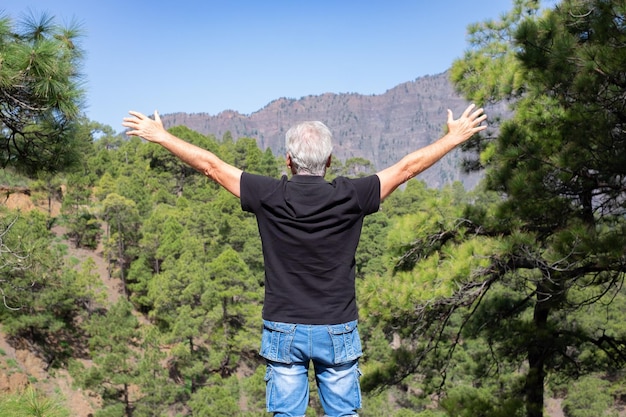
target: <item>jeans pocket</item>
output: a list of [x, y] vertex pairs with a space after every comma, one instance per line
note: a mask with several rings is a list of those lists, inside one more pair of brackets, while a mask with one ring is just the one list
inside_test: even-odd
[[281, 363], [290, 364], [292, 361], [290, 353], [291, 347], [295, 334], [296, 324], [276, 322], [272, 322], [264, 320], [263, 327], [260, 355], [265, 358], [272, 361]]
[[334, 352], [334, 363], [339, 364], [352, 361], [362, 356], [362, 348], [360, 338], [358, 331], [357, 320], [341, 324], [328, 326], [328, 330], [332, 341]]

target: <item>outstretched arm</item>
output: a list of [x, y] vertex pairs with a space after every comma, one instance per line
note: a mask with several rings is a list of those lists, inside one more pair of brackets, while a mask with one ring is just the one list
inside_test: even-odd
[[453, 119], [451, 110], [448, 110], [448, 117], [447, 121], [448, 133], [435, 142], [407, 155], [395, 164], [377, 173], [380, 180], [381, 194], [381, 201], [391, 194], [400, 185], [417, 175], [431, 166], [458, 145], [462, 143], [478, 132], [487, 128], [480, 125], [486, 118], [482, 108], [472, 111], [476, 107], [472, 104], [467, 108], [459, 119]]
[[141, 137], [151, 142], [159, 144], [193, 168], [201, 172], [215, 181], [237, 197], [240, 197], [240, 180], [243, 171], [223, 161], [211, 152], [189, 143], [171, 134], [165, 130], [158, 113], [154, 112], [154, 120], [136, 111], [129, 111], [130, 117], [124, 118], [122, 125], [128, 128], [127, 135]]

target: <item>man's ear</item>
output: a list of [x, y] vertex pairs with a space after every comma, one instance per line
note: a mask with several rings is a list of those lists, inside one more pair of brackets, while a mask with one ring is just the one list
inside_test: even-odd
[[286, 165], [292, 174], [295, 175], [296, 173], [296, 168], [294, 165], [290, 154], [287, 154], [286, 157]]

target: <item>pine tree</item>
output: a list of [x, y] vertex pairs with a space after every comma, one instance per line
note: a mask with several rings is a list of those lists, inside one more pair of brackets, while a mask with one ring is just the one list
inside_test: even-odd
[[[400, 329], [407, 342], [396, 351], [387, 378], [399, 380], [408, 373], [423, 372], [438, 377], [441, 385], [446, 384], [450, 359], [473, 339], [484, 338], [488, 343], [483, 360], [502, 375], [513, 372], [520, 376], [488, 401], [498, 402], [498, 415], [522, 398], [526, 417], [542, 417], [547, 376], [556, 375], [565, 379], [595, 371], [623, 369], [626, 362], [626, 334], [609, 314], [604, 321], [580, 320], [581, 312], [592, 306], [606, 306], [624, 297], [621, 290], [626, 270], [626, 186], [626, 100], [626, 4], [603, 0], [565, 1], [539, 15], [538, 1], [516, 0], [513, 9], [499, 21], [489, 21], [470, 27], [471, 50], [452, 67], [451, 75], [458, 89], [478, 104], [506, 100], [512, 103], [513, 114], [494, 129], [492, 134], [470, 144], [482, 152], [474, 165], [486, 169], [486, 194], [458, 214], [448, 213], [436, 226], [433, 213], [443, 212], [441, 203], [433, 208], [430, 215], [402, 227], [403, 233], [416, 236], [401, 252], [392, 283], [404, 286], [393, 301], [371, 292], [370, 305], [389, 315], [389, 325]], [[417, 305], [390, 312], [389, 306], [401, 306], [403, 302]], [[487, 369], [476, 377], [494, 377]], [[474, 401], [484, 393], [472, 389]]]
[[0, 167], [13, 166], [32, 176], [39, 171], [57, 172], [78, 161], [80, 156], [76, 147], [77, 119], [80, 115], [84, 93], [81, 84], [80, 66], [83, 58], [83, 53], [78, 42], [81, 35], [80, 26], [75, 24], [63, 28], [54, 23], [54, 17], [43, 13], [39, 18], [31, 14], [15, 25], [9, 17], [0, 16], [0, 113]]

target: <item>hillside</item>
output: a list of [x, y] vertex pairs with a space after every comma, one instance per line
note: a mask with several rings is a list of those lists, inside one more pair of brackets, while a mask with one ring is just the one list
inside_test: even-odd
[[[72, 417], [87, 417], [92, 416], [99, 403], [99, 399], [93, 393], [82, 390], [73, 386], [73, 380], [66, 369], [60, 368], [49, 371], [48, 366], [38, 353], [32, 350], [32, 346], [19, 340], [9, 339], [0, 326], [0, 395], [23, 392], [27, 387], [32, 386], [56, 400], [70, 411]], [[59, 238], [61, 244], [67, 244], [68, 250], [67, 258], [74, 258], [82, 262], [88, 258], [92, 259], [107, 291], [107, 298], [111, 304], [120, 297], [119, 280], [109, 277], [106, 262], [101, 255], [101, 248], [95, 251], [75, 247], [63, 238], [64, 231], [62, 227], [56, 227], [52, 230]], [[51, 208], [41, 201], [32, 199], [28, 187], [22, 187], [18, 190], [13, 189], [0, 203], [10, 209], [23, 211], [38, 210], [47, 213], [49, 209], [52, 217], [59, 217], [61, 201], [52, 201]], [[0, 417], [10, 417], [3, 414], [0, 409]], [[85, 365], [89, 366], [90, 361], [84, 360]]]
[[[260, 148], [265, 149], [269, 147], [275, 155], [284, 155], [284, 134], [288, 128], [299, 121], [310, 120], [319, 120], [328, 125], [334, 135], [334, 155], [343, 160], [353, 157], [362, 157], [372, 162], [377, 170], [394, 163], [406, 154], [431, 142], [442, 135], [446, 120], [446, 109], [450, 108], [457, 118], [468, 103], [454, 91], [447, 72], [438, 75], [426, 76], [399, 85], [380, 95], [340, 94], [327, 93], [322, 95], [298, 98], [280, 98], [273, 101], [260, 110], [249, 115], [244, 115], [232, 110], [225, 111], [213, 116], [206, 113], [174, 113], [161, 116], [166, 127], [182, 125], [204, 134], [214, 134], [219, 140], [229, 131], [233, 138], [246, 137], [255, 138]], [[418, 177], [431, 187], [438, 188], [453, 181], [462, 181], [467, 188], [473, 188], [479, 176], [463, 174], [459, 166], [459, 161], [462, 156], [460, 150], [455, 150], [430, 169]], [[490, 118], [503, 111], [503, 106], [487, 109]]]
[[[0, 395], [11, 393], [21, 392], [29, 386], [33, 386], [45, 393], [64, 407], [69, 410], [71, 417], [92, 417], [94, 412], [100, 407], [101, 401], [94, 393], [75, 387], [72, 378], [66, 369], [55, 369], [49, 373], [44, 361], [26, 345], [14, 340], [8, 340], [0, 325]], [[109, 277], [106, 261], [102, 258], [102, 248], [91, 250], [76, 248], [73, 244], [68, 244], [68, 257], [78, 259], [82, 262], [88, 257], [94, 260], [99, 274], [107, 290], [107, 297], [111, 305], [121, 296], [121, 282], [117, 279]], [[0, 203], [11, 209], [30, 210], [37, 209], [45, 212], [49, 209], [43, 206], [37, 201], [33, 201], [28, 192], [11, 193], [12, 198], [0, 201]], [[558, 398], [546, 398], [546, 415], [550, 417], [565, 417], [561, 405], [562, 399]], [[55, 200], [52, 204], [52, 216], [59, 216], [60, 202]], [[54, 232], [63, 243], [63, 228], [55, 227]], [[91, 361], [84, 359], [83, 363], [89, 367]], [[0, 409], [0, 417], [5, 416]]]

